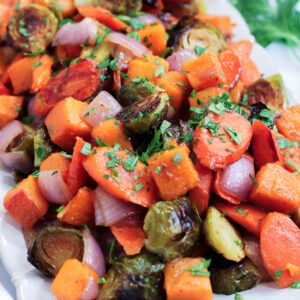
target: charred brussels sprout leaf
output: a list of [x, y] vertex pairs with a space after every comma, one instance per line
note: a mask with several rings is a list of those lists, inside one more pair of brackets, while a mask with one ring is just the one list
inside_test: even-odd
[[263, 79], [261, 78], [248, 87], [244, 92], [244, 95], [247, 95], [248, 99], [248, 105], [252, 105], [256, 104], [260, 102], [264, 104], [271, 110], [276, 112], [280, 112], [284, 109], [285, 105], [285, 95], [284, 88], [281, 76], [279, 74]]
[[83, 242], [82, 235], [80, 231], [74, 229], [70, 229], [59, 227], [55, 227], [49, 226], [41, 231], [35, 239], [28, 250], [28, 261], [32, 264], [38, 269], [45, 275], [49, 277], [54, 277], [58, 272], [61, 267], [66, 260], [72, 258], [77, 258], [78, 260], [82, 260], [84, 247]]
[[186, 256], [190, 254], [200, 234], [200, 224], [188, 198], [183, 197], [173, 201], [162, 201], [158, 202], [151, 207], [146, 215], [143, 228], [147, 235], [147, 238], [145, 244], [147, 250], [159, 255], [167, 261], [169, 261], [178, 257]]
[[246, 290], [251, 289], [262, 281], [262, 277], [259, 272], [255, 265], [247, 258], [237, 263], [233, 263], [225, 260], [214, 263], [210, 269], [211, 275], [210, 277], [212, 286], [213, 292], [217, 294], [222, 294], [229, 295]]
[[146, 253], [143, 253], [136, 256], [130, 257], [125, 257], [116, 262], [109, 270], [106, 277], [106, 281], [103, 285], [98, 300], [158, 300], [163, 299], [163, 274], [164, 264], [154, 255]]
[[79, 5], [86, 6], [100, 6], [108, 9], [114, 13], [119, 14], [128, 14], [130, 10], [131, 11], [140, 11], [142, 7], [142, 0], [75, 0], [75, 6], [81, 6]]
[[43, 127], [40, 127], [36, 132], [34, 136], [34, 165], [35, 167], [39, 167], [44, 159], [45, 159], [50, 155], [53, 150], [53, 148], [51, 145], [47, 130]]
[[170, 142], [171, 140], [176, 139], [178, 144], [185, 142], [188, 146], [191, 142], [193, 137], [193, 128], [186, 122], [181, 120], [177, 120], [175, 121], [171, 121], [171, 126], [167, 128], [162, 137], [164, 145]]
[[126, 107], [116, 115], [116, 119], [122, 122], [123, 127], [129, 136], [141, 135], [149, 132], [154, 125], [164, 119], [166, 116], [169, 105], [169, 98], [167, 93], [159, 91], [149, 95], [145, 98], [130, 105]]
[[118, 93], [118, 100], [120, 104], [124, 107], [130, 105], [135, 102], [139, 101], [145, 98], [149, 95], [149, 90], [147, 86], [145, 86], [145, 84], [141, 82], [137, 83], [133, 82], [128, 82], [123, 85], [120, 89]]
[[209, 23], [204, 23], [200, 20], [192, 17], [183, 17], [178, 24], [175, 29], [170, 32], [169, 46], [173, 46], [176, 51], [183, 49], [188, 49], [194, 51], [196, 47], [204, 48], [207, 51], [219, 53], [226, 49], [226, 39], [219, 29], [218, 29]]
[[268, 108], [264, 103], [258, 102], [259, 103], [252, 104], [248, 106], [249, 111], [250, 109], [251, 114], [249, 120], [253, 121], [254, 120], [260, 120], [266, 124], [270, 129], [273, 129], [275, 122], [273, 115], [274, 115]]
[[243, 248], [244, 247], [243, 242], [241, 238], [238, 233], [228, 220], [224, 217], [222, 215], [214, 206], [210, 206], [207, 211], [206, 217], [204, 221], [204, 232], [207, 243], [218, 253], [222, 254], [226, 259], [235, 261], [237, 262], [243, 259], [245, 255]]
[[46, 7], [36, 4], [30, 4], [19, 10], [12, 16], [7, 26], [7, 37], [10, 42], [15, 46], [21, 49], [22, 51], [27, 52], [35, 53], [36, 52], [41, 52], [45, 50], [52, 40], [57, 30], [58, 26], [58, 19], [52, 11]]

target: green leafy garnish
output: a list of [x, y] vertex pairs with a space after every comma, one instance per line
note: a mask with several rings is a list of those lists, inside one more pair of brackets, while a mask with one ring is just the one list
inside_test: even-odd
[[300, 289], [300, 280], [295, 282], [291, 285], [289, 286], [292, 288]]
[[292, 142], [286, 139], [277, 139], [277, 143], [278, 143], [280, 149], [284, 149], [289, 148], [294, 146], [299, 147], [299, 144], [296, 142]]
[[225, 126], [224, 127], [224, 128], [230, 136], [233, 141], [237, 144], [240, 145], [242, 141], [242, 139], [238, 132], [237, 132], [232, 128]]
[[210, 272], [206, 271], [203, 271], [203, 269], [210, 267], [211, 259], [206, 260], [204, 257], [202, 263], [199, 264], [191, 268], [187, 269], [184, 270], [187, 271], [191, 273], [196, 276], [210, 276]]
[[274, 273], [276, 280], [279, 280], [283, 272], [283, 270], [277, 270], [279, 271], [274, 271]]

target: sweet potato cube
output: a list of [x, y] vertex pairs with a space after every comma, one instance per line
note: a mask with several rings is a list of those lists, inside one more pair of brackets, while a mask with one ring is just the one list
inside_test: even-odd
[[182, 144], [172, 149], [167, 150], [161, 154], [155, 155], [148, 160], [148, 162], [152, 175], [159, 190], [161, 198], [164, 200], [173, 200], [180, 196], [184, 195], [190, 190], [197, 186], [198, 180], [198, 174], [189, 156], [189, 149], [183, 144]]
[[23, 99], [23, 97], [13, 96], [4, 95], [0, 96], [0, 129], [6, 125], [10, 122], [17, 118], [22, 107]]
[[50, 112], [47, 117], [45, 121], [51, 140], [62, 148], [68, 151], [71, 151], [76, 141], [76, 136], [82, 137], [84, 139], [88, 139], [92, 130], [91, 126], [86, 123], [81, 117], [81, 113], [85, 110], [88, 105], [89, 104], [76, 100], [72, 97], [68, 97], [56, 104], [56, 105]]
[[16, 221], [20, 223], [26, 230], [30, 230], [35, 223], [47, 212], [49, 204], [42, 195], [39, 190], [37, 178], [30, 176], [25, 179], [19, 184], [15, 187], [10, 190], [6, 195], [4, 199], [4, 207]]

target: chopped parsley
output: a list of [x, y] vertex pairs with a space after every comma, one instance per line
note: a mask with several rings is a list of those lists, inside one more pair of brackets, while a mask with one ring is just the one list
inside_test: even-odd
[[274, 271], [274, 273], [276, 280], [279, 280], [283, 272], [283, 270], [276, 270], [278, 271]]
[[195, 54], [199, 56], [203, 54], [204, 52], [205, 54], [206, 49], [197, 45], [196, 45], [194, 49]]
[[252, 174], [249, 173], [249, 176], [251, 180], [255, 187], [256, 186], [257, 188], [258, 184], [257, 181], [255, 179], [252, 175]]
[[290, 286], [291, 288], [300, 289], [300, 280], [295, 282], [291, 285]]
[[157, 174], [159, 174], [161, 172], [162, 168], [162, 166], [160, 166], [156, 167], [157, 168], [153, 171]]
[[155, 75], [155, 77], [162, 76], [160, 77], [164, 77], [165, 73], [165, 70], [163, 65], [160, 66], [160, 67], [156, 69], [154, 73]]
[[240, 145], [242, 141], [242, 139], [240, 135], [237, 131], [232, 128], [225, 126], [224, 127], [224, 128], [230, 136], [232, 141], [233, 141], [237, 144]]
[[300, 169], [291, 159], [287, 161], [286, 160], [285, 164], [288, 165], [292, 167], [296, 170], [293, 174], [298, 175], [300, 171]]
[[289, 148], [295, 146], [298, 148], [299, 148], [299, 144], [296, 142], [292, 142], [286, 139], [277, 139], [277, 142], [280, 149], [284, 149]]
[[37, 156], [41, 158], [44, 158], [46, 155], [46, 151], [42, 148], [39, 146], [36, 152]]
[[59, 207], [59, 209], [58, 207], [56, 211], [59, 213], [60, 212], [64, 209], [64, 206], [63, 205]]
[[91, 150], [91, 144], [87, 142], [85, 142], [80, 152], [81, 153], [88, 156], [89, 154], [90, 156]]
[[188, 269], [185, 269], [185, 271], [187, 271], [194, 275], [195, 276], [210, 276], [210, 272], [206, 271], [203, 271], [203, 269], [210, 267], [211, 259], [205, 260], [207, 259], [203, 258], [203, 261], [199, 264], [195, 266]]
[[128, 171], [133, 171], [135, 167], [136, 166], [138, 161], [138, 157], [132, 155], [130, 156], [124, 160], [123, 165], [124, 169]]
[[236, 208], [236, 211], [241, 214], [243, 211], [243, 207], [240, 207]]

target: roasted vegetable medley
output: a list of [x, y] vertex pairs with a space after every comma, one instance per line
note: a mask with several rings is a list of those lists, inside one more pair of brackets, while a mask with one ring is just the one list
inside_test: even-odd
[[6, 195], [2, 203], [7, 211], [22, 227], [28, 253], [28, 261], [45, 276], [52, 278], [51, 291], [60, 300], [211, 300], [214, 294], [235, 295], [235, 299], [241, 299], [240, 293], [264, 282], [274, 281], [279, 288], [300, 288], [300, 105], [289, 107], [283, 81], [279, 73], [263, 78], [251, 56], [253, 44], [248, 40], [234, 41], [233, 21], [227, 16], [208, 14], [202, 0], [2, 0], [0, 4], [0, 154], [1, 168], [11, 170], [16, 183]]

